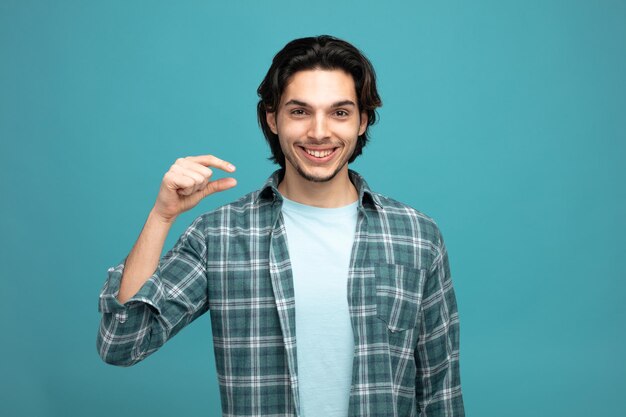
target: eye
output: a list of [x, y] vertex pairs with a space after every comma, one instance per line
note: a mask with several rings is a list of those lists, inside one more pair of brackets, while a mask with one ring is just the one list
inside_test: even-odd
[[290, 114], [296, 116], [302, 116], [306, 114], [303, 109], [295, 109], [291, 111]]
[[335, 113], [338, 117], [343, 118], [345, 118], [349, 116], [349, 113], [347, 111], [343, 110], [337, 110]]

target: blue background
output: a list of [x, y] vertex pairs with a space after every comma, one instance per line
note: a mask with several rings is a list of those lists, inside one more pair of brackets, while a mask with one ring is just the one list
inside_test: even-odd
[[212, 153], [237, 164], [238, 187], [207, 199], [178, 219], [166, 243], [167, 250], [195, 217], [259, 187], [275, 167], [266, 159], [269, 153], [256, 122], [256, 89], [276, 52], [292, 38], [328, 33], [347, 39], [367, 53], [377, 70], [384, 106], [363, 156], [354, 164], [375, 190], [416, 207], [437, 220], [448, 246], [461, 317], [461, 370], [468, 416], [613, 416], [626, 414], [624, 276], [626, 249], [626, 163], [626, 5], [624, 1], [505, 1], [373, 2], [363, 1], [265, 2], [13, 1], [0, 2], [0, 132], [2, 269], [0, 401], [4, 416], [213, 416], [221, 414], [208, 315], [202, 317], [145, 361], [129, 369], [105, 365], [96, 354], [97, 299], [108, 269], [129, 252], [155, 199], [162, 176], [178, 156]]

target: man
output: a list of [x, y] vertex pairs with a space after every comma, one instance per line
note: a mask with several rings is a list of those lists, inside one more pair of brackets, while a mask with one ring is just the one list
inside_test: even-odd
[[232, 173], [235, 166], [212, 155], [179, 158], [164, 176], [156, 202], [133, 249], [123, 263], [109, 270], [109, 277], [100, 297], [101, 323], [97, 341], [99, 354], [106, 362], [127, 367], [147, 357], [201, 314], [210, 311], [223, 413], [229, 416], [464, 416], [458, 364], [459, 322], [445, 245], [434, 221], [420, 212], [370, 190], [362, 176], [347, 168], [367, 143], [367, 129], [376, 119], [375, 109], [381, 105], [371, 64], [353, 45], [328, 35], [291, 41], [276, 56], [259, 89], [258, 118], [275, 160], [281, 166], [260, 189], [196, 219], [173, 248], [159, 261], [166, 235], [179, 214], [195, 206], [205, 196], [233, 187], [237, 183], [232, 177], [211, 181], [212, 167]]

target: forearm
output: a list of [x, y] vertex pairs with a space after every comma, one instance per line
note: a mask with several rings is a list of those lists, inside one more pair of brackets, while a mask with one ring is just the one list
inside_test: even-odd
[[161, 218], [152, 211], [151, 211], [138, 239], [127, 258], [125, 264], [119, 291], [117, 298], [120, 303], [124, 303], [138, 292], [143, 285], [157, 269], [165, 241], [174, 220], [168, 221]]
[[458, 315], [455, 313], [434, 329], [432, 333], [424, 336], [418, 345], [416, 387], [419, 416], [454, 417], [460, 417], [465, 416], [460, 379], [459, 354], [459, 324]]
[[101, 320], [97, 338], [97, 350], [103, 361], [109, 364], [120, 366], [131, 366], [142, 360], [156, 350], [165, 342], [167, 335], [163, 327], [155, 317], [148, 304], [137, 304], [130, 309], [121, 313], [104, 313]]
[[[158, 258], [159, 250], [154, 253], [153, 264], [145, 275], [148, 279], [139, 284], [140, 288], [123, 304], [119, 302], [118, 296], [126, 267], [125, 261], [108, 270], [108, 278], [100, 295], [99, 309], [102, 315], [97, 341], [97, 349], [104, 362], [121, 366], [130, 366], [142, 360], [155, 351], [185, 326], [207, 310], [206, 292], [197, 290], [206, 288], [205, 269], [196, 267], [203, 264], [203, 256], [205, 249], [200, 217], [190, 225], [170, 251], [162, 257]], [[137, 257], [141, 258], [141, 245], [144, 238], [150, 239], [153, 219], [149, 218], [134, 251]], [[182, 282], [186, 282], [188, 286], [180, 287], [181, 292], [176, 294], [166, 293], [164, 286]], [[130, 277], [137, 277], [131, 272], [125, 277], [130, 283]]]
[[425, 284], [420, 313], [420, 333], [415, 355], [417, 369], [416, 382], [419, 416], [424, 415], [442, 417], [461, 417], [465, 415], [461, 388], [459, 360], [459, 339], [460, 333], [459, 318], [455, 293], [451, 277], [448, 255], [442, 238], [440, 236], [439, 250]]

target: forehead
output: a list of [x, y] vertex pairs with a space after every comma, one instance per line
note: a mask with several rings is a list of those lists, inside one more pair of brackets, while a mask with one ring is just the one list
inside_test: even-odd
[[299, 71], [292, 75], [286, 85], [281, 98], [281, 104], [291, 100], [299, 100], [314, 105], [320, 105], [329, 104], [344, 100], [350, 100], [357, 103], [356, 91], [354, 81], [352, 76], [343, 70], [329, 70], [315, 69], [311, 70]]

